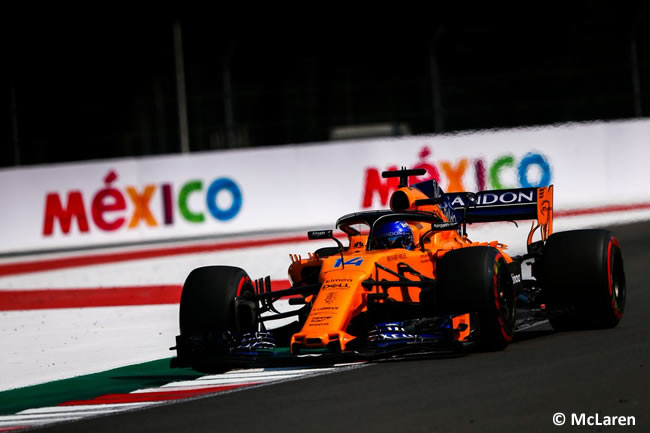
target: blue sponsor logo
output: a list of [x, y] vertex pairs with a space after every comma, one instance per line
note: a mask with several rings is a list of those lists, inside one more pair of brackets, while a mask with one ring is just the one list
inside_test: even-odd
[[448, 199], [438, 204], [439, 208], [445, 217], [446, 217], [449, 222], [457, 222], [456, 214], [455, 213], [453, 207], [449, 204]]
[[361, 257], [357, 257], [344, 261], [339, 258], [335, 263], [334, 268], [340, 267], [342, 265], [349, 265], [360, 266], [363, 262], [363, 258]]

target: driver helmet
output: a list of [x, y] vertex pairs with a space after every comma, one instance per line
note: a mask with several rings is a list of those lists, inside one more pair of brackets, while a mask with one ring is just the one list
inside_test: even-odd
[[413, 235], [409, 225], [403, 221], [393, 221], [382, 225], [376, 229], [374, 236], [375, 247], [380, 249], [393, 248], [400, 248], [413, 249], [414, 247]]

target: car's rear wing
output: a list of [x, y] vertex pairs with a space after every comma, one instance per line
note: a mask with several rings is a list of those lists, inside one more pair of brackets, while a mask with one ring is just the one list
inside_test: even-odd
[[464, 192], [450, 193], [442, 193], [443, 198], [454, 211], [457, 221], [464, 223], [528, 220], [537, 220], [537, 225], [533, 224], [528, 239], [528, 244], [532, 242], [533, 235], [537, 228], [540, 228], [542, 240], [546, 240], [553, 230], [553, 186], [539, 187], [483, 191], [475, 193]]

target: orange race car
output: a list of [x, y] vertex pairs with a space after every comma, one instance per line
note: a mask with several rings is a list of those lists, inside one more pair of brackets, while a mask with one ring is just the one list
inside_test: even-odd
[[[185, 280], [180, 305], [180, 334], [176, 339], [177, 357], [172, 359], [172, 367], [190, 367], [202, 371], [219, 371], [233, 367], [344, 358], [370, 359], [403, 356], [419, 356], [467, 350], [502, 350], [511, 342], [515, 332], [549, 321], [556, 330], [615, 327], [623, 315], [625, 300], [625, 276], [621, 249], [613, 234], [604, 230], [577, 230], [553, 234], [553, 186], [477, 192], [444, 193], [434, 179], [408, 186], [408, 177], [426, 174], [424, 170], [400, 170], [384, 172], [382, 177], [400, 177], [399, 187], [391, 196], [390, 209], [355, 213], [340, 217], [335, 226], [347, 236], [346, 246], [329, 230], [308, 232], [309, 239], [331, 239], [337, 245], [317, 250], [306, 258], [293, 255], [289, 270], [292, 288], [272, 291], [269, 277], [253, 281], [243, 269], [226, 266], [211, 266], [194, 269]], [[481, 222], [534, 220], [527, 241], [527, 254], [509, 256], [500, 242], [473, 242], [467, 238], [466, 224]], [[293, 309], [279, 311], [277, 301], [286, 298]], [[531, 278], [522, 279], [522, 264], [531, 265]], [[274, 320], [294, 318], [284, 326], [271, 327]], [[532, 241], [537, 230], [542, 240]]]

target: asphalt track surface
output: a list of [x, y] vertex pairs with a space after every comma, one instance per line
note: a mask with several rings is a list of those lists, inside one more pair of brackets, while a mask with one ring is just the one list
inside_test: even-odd
[[[629, 431], [650, 431], [650, 222], [611, 228], [621, 243], [625, 260], [628, 294], [625, 316], [616, 329], [557, 333], [547, 327], [525, 333], [502, 353], [475, 353], [459, 358], [380, 363], [339, 373], [261, 387], [141, 410], [51, 426], [36, 430], [52, 432], [148, 432], [167, 433], [190, 432], [344, 432], [464, 432]], [[636, 416], [636, 427], [597, 427], [553, 426], [552, 417], [556, 412], [571, 413]]]

